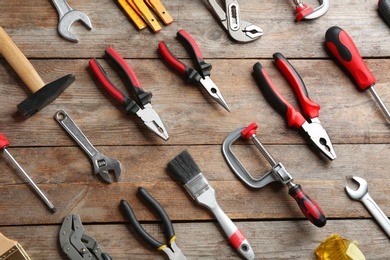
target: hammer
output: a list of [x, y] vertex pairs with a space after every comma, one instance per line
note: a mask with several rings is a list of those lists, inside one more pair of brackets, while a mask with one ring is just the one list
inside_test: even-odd
[[74, 74], [69, 74], [48, 84], [45, 84], [35, 69], [25, 56], [3, 29], [0, 25], [0, 53], [7, 61], [16, 72], [33, 94], [16, 106], [25, 119], [30, 117], [50, 103], [60, 95], [70, 84], [74, 82], [75, 78]]

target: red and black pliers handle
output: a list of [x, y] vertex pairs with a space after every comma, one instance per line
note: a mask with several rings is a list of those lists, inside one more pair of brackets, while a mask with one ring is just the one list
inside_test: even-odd
[[145, 200], [161, 219], [162, 222], [166, 230], [165, 235], [168, 242], [167, 244], [162, 243], [154, 238], [148, 233], [144, 229], [140, 224], [134, 213], [132, 209], [126, 200], [120, 200], [120, 206], [123, 212], [129, 221], [131, 226], [133, 227], [135, 231], [145, 242], [151, 246], [156, 250], [162, 250], [175, 240], [176, 238], [172, 223], [168, 215], [162, 206], [143, 188], [139, 187], [137, 193], [141, 198]]
[[197, 44], [193, 38], [184, 30], [179, 30], [177, 33], [177, 38], [181, 44], [182, 44], [192, 57], [194, 57], [196, 62], [195, 61], [196, 70], [186, 65], [177, 58], [168, 48], [164, 41], [160, 42], [158, 46], [161, 53], [165, 60], [176, 70], [186, 78], [189, 83], [194, 83], [198, 82], [203, 78], [210, 77], [210, 73], [212, 66], [204, 61], [203, 56]]
[[135, 93], [140, 104], [139, 106], [136, 101], [126, 95], [116, 87], [108, 77], [107, 73], [105, 72], [103, 68], [98, 61], [94, 58], [89, 61], [89, 65], [95, 75], [102, 84], [109, 92], [114, 98], [125, 106], [126, 114], [135, 114], [141, 108], [143, 109], [145, 105], [151, 102], [152, 94], [151, 92], [145, 92], [142, 88], [140, 83], [136, 75], [130, 66], [113, 48], [110, 47], [105, 50], [105, 52], [115, 63], [123, 72], [129, 82], [132, 89]]
[[[260, 63], [258, 62], [253, 66], [254, 76], [264, 94], [269, 100], [282, 114], [286, 116], [288, 123], [288, 125], [299, 129], [306, 121], [302, 114], [295, 109], [279, 92]], [[273, 56], [275, 62], [277, 66], [292, 85], [294, 90], [297, 95], [305, 115], [311, 119], [319, 116], [320, 104], [315, 103], [310, 99], [305, 85], [301, 78], [295, 69], [281, 53], [275, 53]]]

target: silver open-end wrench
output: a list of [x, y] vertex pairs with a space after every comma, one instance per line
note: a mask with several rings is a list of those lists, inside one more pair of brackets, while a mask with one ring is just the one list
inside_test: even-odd
[[76, 10], [75, 10], [69, 6], [66, 0], [52, 0], [52, 1], [55, 6], [57, 10], [59, 15], [59, 19], [58, 30], [61, 36], [70, 41], [77, 42], [78, 42], [78, 39], [70, 32], [70, 28], [74, 22], [79, 21], [81, 21], [90, 31], [92, 28], [92, 24], [88, 16], [84, 13], [80, 11]]
[[346, 192], [351, 199], [357, 200], [361, 201], [375, 219], [380, 225], [387, 235], [390, 237], [390, 221], [386, 215], [379, 207], [368, 193], [368, 187], [367, 180], [366, 182], [363, 178], [357, 177], [352, 177], [353, 180], [357, 182], [359, 186], [357, 190], [353, 190], [350, 188], [346, 186], [345, 188]]
[[72, 137], [83, 149], [89, 156], [91, 158], [94, 169], [95, 174], [99, 174], [105, 181], [111, 183], [112, 181], [110, 176], [110, 172], [114, 173], [116, 180], [118, 180], [121, 173], [121, 165], [119, 161], [112, 158], [106, 156], [97, 151], [96, 149], [89, 141], [73, 121], [66, 113], [65, 111], [61, 110], [55, 114], [55, 118], [58, 122]]

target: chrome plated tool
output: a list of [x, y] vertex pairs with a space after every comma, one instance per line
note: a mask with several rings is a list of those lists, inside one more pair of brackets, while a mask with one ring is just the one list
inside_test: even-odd
[[310, 20], [318, 18], [322, 16], [328, 11], [329, 7], [329, 0], [319, 0], [320, 4], [321, 5], [315, 8], [307, 7], [307, 5], [302, 3], [300, 0], [293, 0], [294, 5], [295, 3], [296, 8], [295, 13], [296, 11], [296, 21], [305, 20]]
[[56, 213], [56, 209], [54, 206], [40, 189], [24, 170], [20, 165], [8, 151], [7, 149], [10, 143], [9, 142], [7, 138], [1, 134], [0, 135], [0, 152], [2, 152], [12, 161], [19, 171], [19, 172], [23, 174], [23, 175], [32, 187], [49, 208], [52, 213]]
[[84, 234], [84, 228], [80, 219], [79, 215], [72, 214], [66, 216], [63, 221], [59, 234], [59, 238], [61, 247], [63, 251], [68, 257], [71, 260], [113, 260], [108, 254], [103, 252], [101, 248], [97, 242], [94, 238]]
[[[325, 226], [326, 222], [326, 218], [321, 208], [317, 204], [316, 202], [306, 195], [300, 184], [294, 184], [292, 177], [281, 162], [277, 162], [267, 150], [265, 147], [256, 136], [256, 132], [257, 126], [255, 122], [246, 127], [237, 129], [227, 136], [222, 145], [222, 152], [227, 162], [237, 177], [243, 181], [244, 183], [253, 188], [261, 188], [272, 182], [278, 181], [285, 185], [289, 188], [289, 195], [296, 201], [305, 217], [316, 226], [321, 227]], [[241, 137], [243, 138], [252, 140], [257, 149], [259, 150], [272, 167], [272, 169], [261, 177], [257, 179], [253, 178], [251, 174], [246, 169], [234, 154], [231, 148], [232, 144]]]
[[241, 19], [240, 8], [237, 0], [225, 0], [225, 10], [214, 0], [208, 0], [208, 1], [214, 12], [218, 17], [221, 23], [232, 39], [244, 43], [253, 41], [260, 38], [263, 34], [263, 30], [255, 25], [251, 23]]
[[121, 163], [117, 160], [106, 156], [97, 151], [96, 149], [73, 121], [65, 111], [61, 110], [55, 114], [55, 119], [81, 147], [87, 154], [91, 159], [95, 174], [99, 174], [103, 179], [105, 181], [111, 183], [112, 181], [110, 175], [111, 172], [115, 175], [115, 179], [118, 180], [120, 176], [121, 172]]
[[346, 185], [345, 190], [347, 194], [351, 199], [361, 201], [366, 208], [379, 224], [388, 236], [390, 237], [390, 221], [386, 215], [368, 193], [368, 185], [367, 181], [362, 178], [355, 176], [351, 178], [360, 185], [357, 190], [353, 190]]
[[78, 42], [78, 40], [70, 31], [71, 26], [74, 22], [78, 21], [82, 22], [90, 31], [92, 28], [92, 24], [88, 16], [84, 13], [80, 11], [76, 10], [75, 10], [71, 7], [69, 5], [66, 0], [52, 0], [53, 3], [58, 11], [59, 17], [58, 32], [59, 32], [61, 36], [70, 41], [77, 42]]

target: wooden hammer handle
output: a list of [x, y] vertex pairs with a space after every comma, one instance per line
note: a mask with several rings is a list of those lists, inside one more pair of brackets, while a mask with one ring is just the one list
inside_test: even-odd
[[26, 57], [3, 29], [0, 25], [0, 53], [7, 61], [16, 72], [22, 80], [25, 83], [32, 93], [36, 92], [40, 89], [45, 86], [45, 84], [33, 66]]

